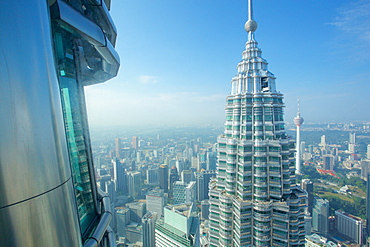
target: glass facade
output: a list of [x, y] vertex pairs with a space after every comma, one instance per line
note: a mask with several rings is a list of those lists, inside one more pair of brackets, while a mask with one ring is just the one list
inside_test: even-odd
[[89, 142], [88, 132], [83, 130], [87, 128], [86, 113], [83, 87], [78, 80], [78, 68], [79, 64], [75, 62], [76, 53], [78, 47], [75, 46], [74, 39], [71, 39], [71, 34], [55, 25], [53, 30], [57, 65], [58, 71], [64, 121], [65, 125], [67, 141], [75, 191], [82, 234], [86, 231], [94, 219], [96, 214], [96, 209], [94, 203], [94, 197], [92, 187], [95, 183], [94, 178], [90, 176], [92, 167], [90, 157], [86, 151], [90, 149]]

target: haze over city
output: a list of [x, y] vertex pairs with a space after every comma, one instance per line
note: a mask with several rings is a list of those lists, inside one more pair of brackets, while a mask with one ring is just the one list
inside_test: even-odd
[[[230, 80], [236, 73], [236, 68], [247, 40], [244, 24], [247, 19], [247, 0], [225, 1], [196, 0], [184, 1], [123, 1], [112, 2], [111, 14], [118, 31], [117, 50], [121, 58], [121, 68], [117, 77], [106, 83], [86, 88], [86, 93], [90, 123], [92, 127], [128, 125], [222, 125], [225, 120], [225, 98], [230, 92]], [[309, 122], [368, 121], [370, 116], [368, 109], [370, 102], [369, 93], [370, 61], [370, 2], [365, 0], [348, 1], [344, 0], [279, 1], [273, 0], [261, 0], [254, 3], [255, 17], [259, 27], [254, 35], [262, 50], [262, 56], [269, 64], [269, 69], [277, 78], [277, 89], [284, 94], [285, 110], [285, 122], [291, 122], [297, 111], [297, 99], [300, 98], [302, 116]]]

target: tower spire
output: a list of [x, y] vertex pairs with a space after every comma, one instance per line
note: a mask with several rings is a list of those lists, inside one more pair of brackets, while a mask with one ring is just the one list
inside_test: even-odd
[[248, 0], [248, 20], [253, 20], [253, 11], [252, 4], [252, 0]]
[[253, 19], [253, 7], [252, 0], [248, 0], [248, 20], [245, 24], [245, 29], [248, 33], [248, 41], [253, 40], [254, 38], [254, 34], [253, 34], [257, 29], [257, 24]]

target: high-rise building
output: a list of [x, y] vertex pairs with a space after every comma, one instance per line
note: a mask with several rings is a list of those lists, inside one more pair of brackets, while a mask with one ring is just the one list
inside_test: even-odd
[[334, 156], [330, 154], [326, 154], [328, 155], [323, 155], [323, 169], [326, 170], [333, 170], [334, 168]]
[[146, 212], [146, 204], [143, 202], [137, 201], [135, 202], [127, 203], [126, 205], [130, 210], [130, 222], [132, 222], [141, 223], [142, 219]]
[[194, 181], [187, 183], [181, 181], [177, 181], [174, 183], [173, 192], [173, 202], [176, 206], [176, 204], [189, 203], [195, 202], [196, 198], [196, 182]]
[[147, 192], [146, 199], [147, 211], [151, 212], [152, 213], [156, 213], [158, 217], [159, 218], [163, 216], [163, 212], [166, 200], [164, 195], [163, 190], [152, 190]]
[[181, 174], [181, 181], [186, 182], [184, 183], [188, 183], [194, 179], [192, 179], [193, 177], [193, 172], [189, 170], [183, 170]]
[[317, 197], [314, 198], [314, 203], [312, 217], [312, 230], [317, 233], [319, 233], [322, 235], [327, 236], [327, 235], [329, 231], [329, 220], [328, 222], [329, 214], [329, 201], [326, 199], [324, 199]]
[[126, 235], [126, 225], [130, 223], [131, 219], [130, 218], [130, 210], [131, 209], [127, 208], [119, 207], [121, 208], [116, 208], [117, 230], [116, 232], [118, 237], [125, 237]]
[[308, 179], [302, 179], [301, 184], [301, 188], [305, 191], [307, 192], [308, 198], [308, 211], [312, 217], [312, 211], [313, 207], [314, 199], [313, 189], [314, 185], [312, 181]]
[[207, 170], [216, 170], [216, 166], [217, 154], [216, 152], [207, 152], [206, 171]]
[[169, 178], [169, 188], [172, 193], [172, 191], [174, 182], [179, 181], [179, 175], [177, 169], [176, 165], [172, 166], [170, 171]]
[[195, 209], [195, 205], [192, 203], [185, 203], [187, 204], [182, 204], [170, 206], [166, 206], [164, 210], [164, 219], [157, 220], [155, 228], [155, 237], [156, 247], [170, 247], [168, 246], [187, 247], [200, 246], [199, 237], [199, 220], [196, 216]]
[[298, 110], [297, 115], [294, 119], [294, 122], [297, 128], [296, 129], [296, 174], [301, 174], [301, 146], [300, 135], [300, 128], [304, 121], [304, 119], [300, 116], [299, 101], [298, 102]]
[[157, 218], [157, 214], [155, 213], [148, 212], [143, 216], [142, 221], [142, 243], [143, 243], [142, 247], [155, 247], [155, 222]]
[[164, 190], [164, 193], [168, 193], [168, 183], [169, 177], [168, 166], [165, 164], [163, 164], [159, 166], [159, 182], [160, 188]]
[[361, 167], [361, 179], [366, 180], [364, 181], [368, 181], [368, 176], [367, 178], [369, 171], [370, 173], [370, 160], [362, 160], [360, 161]]
[[0, 177], [0, 245], [7, 246], [98, 246], [109, 241], [108, 235], [112, 235], [108, 226], [111, 218], [109, 198], [98, 190], [96, 184], [84, 95], [84, 86], [101, 83], [117, 75], [119, 64], [119, 58], [115, 50], [116, 30], [109, 14], [110, 1], [99, 1], [99, 4], [87, 4], [80, 1], [61, 1], [29, 0], [31, 1], [0, 1], [0, 28], [1, 32], [0, 45], [1, 49], [0, 62]]
[[159, 170], [158, 167], [154, 167], [156, 168], [149, 168], [146, 173], [147, 177], [146, 175], [147, 180], [147, 184], [151, 185], [155, 185], [159, 184], [159, 173], [158, 175]]
[[336, 230], [340, 233], [355, 241], [358, 244], [362, 246], [363, 242], [363, 222], [364, 222], [361, 218], [348, 214], [343, 211], [335, 211], [336, 224]]
[[134, 136], [132, 138], [132, 147], [133, 149], [137, 149], [138, 147], [138, 141], [139, 141], [138, 137]]
[[326, 136], [324, 135], [321, 136], [321, 141], [319, 145], [325, 147], [327, 143], [326, 142]]
[[201, 202], [201, 219], [204, 220], [208, 220], [209, 218], [209, 209], [210, 205], [208, 200], [204, 200], [202, 201]]
[[307, 194], [296, 185], [294, 152], [295, 148], [294, 141], [288, 137], [285, 131], [283, 115], [283, 95], [275, 89], [275, 76], [268, 70], [266, 61], [261, 56], [261, 52], [253, 35], [257, 28], [257, 24], [252, 17], [252, 2], [249, 0], [249, 19], [244, 26], [248, 34], [248, 39], [245, 50], [242, 54], [242, 60], [238, 63], [236, 76], [232, 80], [231, 94], [227, 97], [225, 133], [218, 138], [219, 150], [218, 149], [217, 177], [211, 180], [210, 187], [210, 225], [209, 238], [210, 246], [301, 246], [305, 243], [304, 219]]
[[121, 159], [121, 153], [122, 147], [122, 143], [120, 138], [115, 138], [115, 158], [120, 159]]
[[135, 199], [140, 195], [141, 189], [141, 173], [139, 172], [130, 172], [127, 174], [128, 182], [128, 191], [130, 196]]
[[197, 200], [200, 201], [204, 200], [209, 198], [209, 183], [211, 179], [211, 178], [216, 176], [216, 171], [209, 171], [203, 170], [199, 172], [198, 172], [196, 176], [197, 194]]
[[121, 193], [127, 193], [127, 184], [126, 186], [127, 180], [125, 170], [123, 165], [118, 158], [116, 158], [112, 160], [113, 172], [113, 180], [115, 183], [116, 188], [116, 192]]
[[367, 147], [367, 159], [369, 159], [370, 161], [370, 144], [368, 144]]

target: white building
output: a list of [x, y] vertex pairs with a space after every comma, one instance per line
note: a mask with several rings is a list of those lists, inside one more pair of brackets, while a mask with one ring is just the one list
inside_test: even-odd
[[149, 191], [146, 196], [146, 205], [147, 211], [152, 212], [150, 213], [155, 213], [157, 214], [159, 218], [163, 216], [164, 212], [165, 200], [166, 202], [165, 197], [163, 191], [164, 190], [151, 190], [153, 191]]
[[200, 246], [199, 239], [199, 224], [198, 219], [195, 212], [195, 205], [192, 203], [188, 203], [171, 206], [166, 206], [164, 212], [164, 219], [157, 220], [155, 228], [155, 237], [156, 247], [187, 247]]
[[350, 238], [356, 242], [358, 244], [362, 245], [363, 243], [363, 231], [364, 223], [362, 219], [352, 215], [346, 213], [342, 211], [335, 211], [336, 223], [335, 223], [337, 231], [342, 234]]

